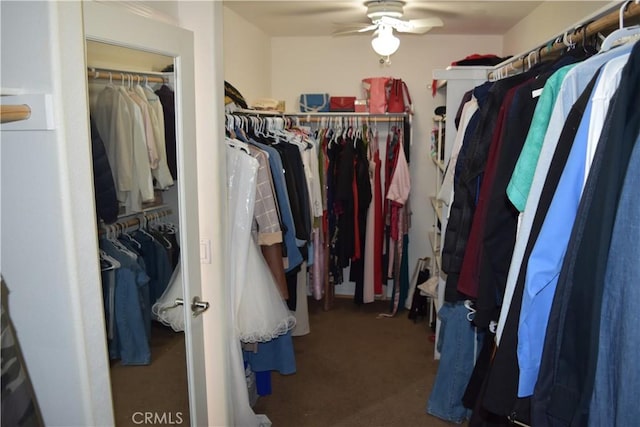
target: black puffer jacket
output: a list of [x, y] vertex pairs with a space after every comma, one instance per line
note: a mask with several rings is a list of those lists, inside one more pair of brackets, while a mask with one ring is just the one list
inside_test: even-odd
[[92, 119], [91, 121], [92, 158], [93, 162], [94, 188], [95, 200], [97, 216], [106, 223], [114, 223], [117, 219], [119, 207], [112, 173], [103, 142]]
[[480, 109], [480, 120], [470, 142], [465, 158], [464, 166], [460, 173], [460, 177], [454, 185], [454, 200], [452, 204], [443, 247], [442, 264], [443, 269], [447, 274], [445, 293], [445, 301], [454, 302], [464, 297], [457, 290], [457, 286], [477, 201], [480, 191], [481, 181], [501, 105], [508, 90], [530, 78], [529, 73], [523, 73], [495, 82], [489, 91], [486, 102]]

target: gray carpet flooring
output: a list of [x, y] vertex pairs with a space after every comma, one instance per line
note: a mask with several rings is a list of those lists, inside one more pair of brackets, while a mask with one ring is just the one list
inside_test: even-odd
[[[324, 311], [321, 303], [309, 299], [310, 334], [293, 338], [297, 371], [294, 375], [272, 374], [272, 395], [259, 397], [254, 409], [256, 413], [268, 415], [274, 427], [302, 427], [417, 426], [436, 427], [452, 425], [427, 414], [425, 408], [439, 363], [433, 359], [434, 344], [429, 338], [432, 332], [425, 318], [415, 322], [407, 318], [407, 310], [403, 311], [393, 318], [377, 318], [378, 313], [388, 312], [389, 302], [384, 300], [358, 307], [348, 298], [336, 298], [331, 310]], [[183, 420], [182, 426], [188, 425], [188, 403], [184, 340], [184, 335], [154, 324], [152, 338], [152, 363], [148, 366], [123, 366], [114, 361], [111, 368], [112, 389], [117, 426], [139, 426], [139, 412], [170, 413], [175, 426], [178, 412]]]
[[309, 311], [311, 330], [309, 335], [294, 338], [297, 372], [288, 376], [272, 374], [272, 394], [259, 398], [254, 410], [267, 415], [275, 427], [318, 426], [354, 427], [363, 426], [446, 426], [450, 424], [426, 414], [426, 405], [439, 363], [433, 359], [434, 343], [428, 338], [432, 333], [427, 320], [423, 319], [417, 322], [408, 319], [406, 310], [391, 318], [377, 318], [377, 314], [389, 312], [389, 301], [382, 301], [357, 307], [350, 299], [336, 298], [331, 311], [323, 311], [320, 303], [309, 300]]

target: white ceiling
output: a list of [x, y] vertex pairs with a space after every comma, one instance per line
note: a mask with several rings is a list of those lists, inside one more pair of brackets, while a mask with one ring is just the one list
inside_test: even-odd
[[[251, 1], [247, 0], [224, 0], [224, 5], [271, 36], [329, 36], [335, 30], [336, 25], [354, 23], [370, 23], [366, 15], [365, 0], [344, 0], [340, 1], [306, 0], [275, 1], [267, 0]], [[444, 23], [444, 27], [432, 29], [429, 34], [469, 34], [502, 35], [543, 2], [514, 0], [504, 1], [460, 1], [456, 0], [442, 1], [418, 0], [406, 0], [403, 19], [418, 19], [433, 16], [441, 18]]]

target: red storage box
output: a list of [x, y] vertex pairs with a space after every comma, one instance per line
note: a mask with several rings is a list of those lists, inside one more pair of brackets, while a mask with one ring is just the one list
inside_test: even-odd
[[355, 103], [356, 97], [340, 96], [331, 96], [330, 99], [330, 112], [355, 112]]
[[368, 105], [368, 101], [365, 99], [357, 99], [355, 102], [355, 112], [360, 112], [365, 113], [369, 111]]

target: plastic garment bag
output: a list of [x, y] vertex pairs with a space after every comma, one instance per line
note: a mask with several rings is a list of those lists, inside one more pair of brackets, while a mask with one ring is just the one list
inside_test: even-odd
[[176, 303], [177, 298], [183, 299], [183, 290], [180, 264], [178, 264], [172, 274], [169, 284], [163, 294], [152, 306], [152, 311], [154, 318], [165, 325], [170, 327], [177, 332], [184, 331], [185, 320], [184, 319], [184, 306]]
[[227, 256], [229, 290], [228, 294], [230, 328], [233, 332], [229, 337], [230, 366], [231, 374], [230, 394], [233, 402], [234, 425], [250, 426], [258, 425], [258, 420], [250, 407], [240, 345], [241, 340], [265, 341], [282, 333], [286, 333], [295, 323], [279, 293], [268, 269], [251, 235], [256, 186], [256, 176], [259, 165], [257, 160], [240, 149], [227, 145], [226, 150], [227, 170], [228, 218], [229, 232], [227, 238], [228, 245]]
[[295, 318], [290, 313], [279, 292], [267, 265], [251, 235], [251, 229], [255, 199], [257, 170], [259, 165], [256, 159], [235, 148], [227, 148], [227, 161], [230, 233], [229, 240], [229, 250], [230, 282], [235, 321], [235, 328], [238, 338], [244, 342], [265, 342], [284, 334], [295, 325]]

